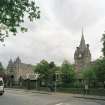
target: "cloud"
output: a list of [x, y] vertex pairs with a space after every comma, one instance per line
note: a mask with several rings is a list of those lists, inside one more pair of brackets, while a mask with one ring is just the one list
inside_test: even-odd
[[62, 63], [65, 58], [71, 62], [75, 61], [73, 59], [75, 49], [79, 44], [81, 37], [81, 29], [83, 25], [84, 27], [84, 33], [86, 41], [86, 42], [90, 44], [90, 48], [92, 55], [93, 60], [98, 58], [101, 54], [101, 50], [102, 46], [100, 41], [102, 33], [104, 30], [105, 25], [104, 22], [105, 16], [105, 12], [104, 1], [102, 0], [86, 0], [88, 1], [80, 0], [45, 0], [37, 0], [38, 5], [40, 6], [41, 14], [41, 19], [33, 23], [31, 23], [27, 20], [25, 20], [25, 24], [24, 25], [28, 27], [29, 31], [26, 33], [18, 33], [16, 37], [11, 37], [7, 39], [5, 43], [6, 45], [5, 47], [1, 46], [0, 49], [0, 58], [2, 62], [6, 65], [7, 65], [9, 59], [11, 58], [15, 59], [19, 55], [23, 62], [28, 63], [34, 64], [39, 62], [40, 60], [45, 59], [49, 61], [55, 61], [55, 63], [60, 64]]
[[105, 1], [101, 0], [100, 1], [98, 0], [86, 0], [88, 1], [84, 0], [86, 1], [82, 0], [57, 0], [58, 1], [54, 2], [54, 13], [55, 13], [58, 20], [63, 25], [68, 28], [70, 29], [68, 30], [75, 31], [79, 31], [83, 25], [84, 26], [89, 27], [93, 25], [98, 21], [101, 19], [102, 19], [103, 16], [105, 16], [104, 12], [105, 13], [104, 5], [103, 5], [105, 2]]

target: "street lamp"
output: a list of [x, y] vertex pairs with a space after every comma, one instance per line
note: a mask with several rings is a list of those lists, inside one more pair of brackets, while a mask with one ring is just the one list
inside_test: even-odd
[[55, 74], [55, 93], [57, 89], [57, 85], [58, 77], [59, 73], [57, 71]]
[[37, 90], [37, 81], [39, 77], [40, 74], [36, 73], [34, 74], [36, 82], [35, 84], [36, 88]]

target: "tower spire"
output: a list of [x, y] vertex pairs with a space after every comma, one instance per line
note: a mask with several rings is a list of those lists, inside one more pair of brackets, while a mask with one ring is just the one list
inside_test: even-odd
[[84, 36], [83, 29], [82, 27], [82, 35], [80, 43], [80, 46], [79, 46], [82, 52], [83, 51], [84, 51], [86, 47]]

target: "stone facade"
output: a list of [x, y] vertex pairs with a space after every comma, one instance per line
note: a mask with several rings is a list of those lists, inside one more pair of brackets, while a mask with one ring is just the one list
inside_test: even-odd
[[82, 36], [79, 47], [77, 47], [74, 54], [75, 66], [75, 67], [78, 72], [82, 69], [88, 66], [91, 62], [91, 54], [89, 48], [89, 44], [85, 44], [85, 41], [83, 33], [82, 32]]
[[31, 64], [26, 64], [22, 63], [19, 57], [17, 57], [15, 61], [11, 61], [13, 60], [11, 58], [10, 60], [7, 67], [7, 73], [8, 75], [13, 77], [15, 81], [18, 81], [20, 77], [23, 77], [21, 78], [26, 79], [28, 75], [33, 75], [34, 73], [34, 66], [30, 65]]

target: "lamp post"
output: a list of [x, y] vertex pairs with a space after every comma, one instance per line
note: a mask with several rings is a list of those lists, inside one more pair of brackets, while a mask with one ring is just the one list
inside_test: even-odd
[[56, 71], [55, 76], [55, 93], [57, 90], [57, 84], [59, 72], [58, 74]]
[[38, 86], [37, 81], [39, 77], [39, 74], [37, 73], [33, 74], [35, 75], [36, 84], [35, 82], [36, 90]]

